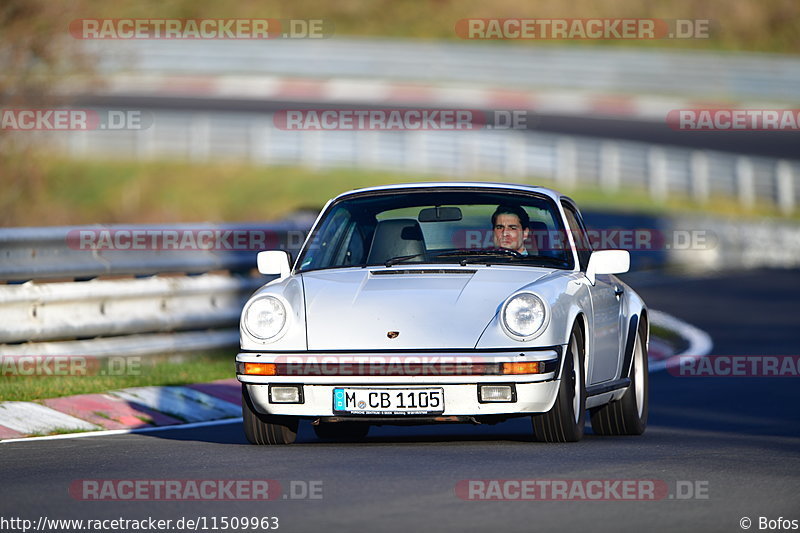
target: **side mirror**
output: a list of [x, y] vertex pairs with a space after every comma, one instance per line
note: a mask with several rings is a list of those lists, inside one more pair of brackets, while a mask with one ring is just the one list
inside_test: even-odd
[[257, 253], [257, 266], [260, 273], [264, 275], [277, 275], [281, 278], [288, 277], [291, 271], [290, 256], [289, 252], [280, 250], [270, 250]]
[[590, 257], [586, 272], [586, 275], [590, 282], [594, 285], [596, 279], [596, 275], [605, 274], [615, 274], [624, 273], [628, 271], [630, 267], [630, 253], [626, 250], [602, 250], [598, 251], [594, 251]]

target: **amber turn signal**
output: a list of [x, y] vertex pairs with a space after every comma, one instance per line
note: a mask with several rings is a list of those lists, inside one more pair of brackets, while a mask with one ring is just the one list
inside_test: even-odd
[[273, 376], [277, 375], [277, 368], [276, 364], [272, 363], [244, 363], [244, 375], [252, 375]]
[[510, 363], [503, 363], [503, 375], [537, 374], [542, 373], [544, 365], [540, 362], [514, 362]]

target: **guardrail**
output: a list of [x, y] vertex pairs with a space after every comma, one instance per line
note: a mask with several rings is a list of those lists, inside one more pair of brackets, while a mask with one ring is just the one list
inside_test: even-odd
[[[53, 227], [28, 227], [0, 230], [0, 281], [18, 282], [32, 280], [67, 278], [89, 279], [105, 275], [151, 275], [157, 273], [181, 272], [190, 274], [222, 270], [238, 273], [251, 271], [255, 265], [255, 256], [260, 247], [231, 243], [231, 234], [243, 234], [248, 237], [255, 236], [254, 245], [263, 244], [263, 248], [285, 249], [291, 251], [298, 251], [308, 225], [291, 222], [279, 222], [266, 225], [262, 223], [246, 224], [210, 224], [206, 223], [159, 225], [100, 225]], [[149, 234], [193, 237], [192, 243], [168, 242], [159, 248], [132, 243], [133, 233], [142, 237], [142, 243], [146, 242]], [[123, 231], [130, 245], [129, 250], [109, 242], [106, 246], [101, 238], [111, 236]], [[89, 236], [92, 240], [82, 241], [82, 235]]]
[[[253, 272], [258, 249], [236, 250], [197, 249], [167, 250], [123, 250], [107, 251], [75, 247], [75, 232], [156, 232], [160, 234], [241, 231], [259, 234], [266, 247], [296, 252], [309, 226], [302, 223], [285, 222], [272, 224], [246, 224], [138, 226], [98, 226], [0, 229], [0, 282], [0, 315], [4, 322], [0, 334], [0, 356], [42, 355], [127, 356], [199, 351], [217, 348], [233, 348], [239, 344], [238, 322], [242, 306], [253, 291], [271, 279]], [[795, 267], [800, 263], [800, 230], [793, 224], [741, 223], [708, 219], [666, 219], [649, 221], [667, 231], [685, 228], [706, 230], [714, 245], [706, 248], [656, 251], [631, 250], [642, 263], [655, 262], [649, 266], [675, 266], [703, 270], [726, 268]], [[601, 226], [640, 227], [644, 221], [617, 217], [596, 222]]]
[[132, 235], [185, 235], [209, 237], [203, 243], [231, 243], [224, 237], [238, 231], [257, 236], [256, 242], [268, 247], [297, 252], [308, 227], [292, 223], [266, 224], [107, 226], [0, 229], [0, 280], [8, 282], [0, 287], [0, 311], [4, 323], [0, 336], [0, 355], [139, 355], [234, 346], [238, 344], [238, 321], [241, 309], [250, 294], [270, 279], [254, 272], [258, 249], [249, 246], [232, 250], [194, 245], [184, 249], [179, 239], [166, 249], [120, 249], [106, 250], [98, 240], [91, 246], [80, 243], [80, 231], [95, 237], [102, 231], [110, 235], [125, 234], [129, 245]]
[[786, 214], [794, 212], [800, 199], [800, 161], [741, 155], [608, 139], [550, 134], [524, 130], [414, 131], [294, 131], [279, 129], [273, 124], [273, 114], [184, 111], [151, 111], [156, 117], [151, 127], [143, 130], [43, 133], [43, 140], [77, 157], [96, 156], [147, 159], [173, 158], [199, 162], [215, 159], [247, 161], [255, 165], [298, 164], [316, 168], [345, 167], [430, 175], [528, 182], [542, 179], [554, 181], [559, 188], [568, 190], [580, 185], [590, 185], [613, 191], [635, 188], [646, 191], [658, 201], [674, 196], [691, 198], [703, 204], [714, 198], [730, 198], [746, 207], [762, 204], [772, 206]]

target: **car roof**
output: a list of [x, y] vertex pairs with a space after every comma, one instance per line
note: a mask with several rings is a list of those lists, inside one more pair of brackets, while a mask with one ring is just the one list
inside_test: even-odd
[[536, 192], [548, 196], [557, 201], [565, 196], [559, 192], [552, 189], [538, 186], [516, 183], [488, 182], [474, 182], [470, 181], [460, 182], [419, 182], [392, 184], [362, 188], [348, 191], [337, 196], [333, 201], [352, 195], [364, 193], [387, 191], [394, 191], [410, 189], [433, 188], [439, 188], [443, 189], [452, 188], [467, 188], [506, 189], [509, 191], [515, 191]]

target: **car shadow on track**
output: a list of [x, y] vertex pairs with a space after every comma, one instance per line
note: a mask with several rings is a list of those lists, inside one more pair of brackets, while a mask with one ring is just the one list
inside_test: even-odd
[[[632, 444], [636, 446], [700, 444], [711, 449], [734, 441], [741, 447], [780, 451], [800, 448], [800, 421], [795, 415], [796, 395], [792, 380], [699, 378], [685, 379], [662, 372], [651, 375], [650, 422], [644, 437], [596, 437], [588, 423], [584, 442], [595, 446]], [[332, 446], [346, 444], [356, 446], [477, 443], [516, 444], [539, 444], [534, 441], [529, 418], [516, 418], [494, 425], [446, 424], [411, 426], [373, 426], [367, 438], [361, 441], [327, 441], [317, 438], [309, 422], [301, 422], [296, 445]], [[229, 423], [205, 427], [152, 432], [139, 434], [168, 440], [207, 442], [217, 444], [248, 446], [240, 420]]]
[[[320, 439], [315, 434], [309, 421], [301, 421], [296, 442], [292, 446], [308, 444], [318, 446], [340, 445], [344, 444], [358, 446], [390, 445], [405, 444], [443, 444], [476, 443], [541, 444], [546, 447], [552, 444], [539, 443], [534, 439], [529, 418], [523, 417], [492, 425], [475, 425], [458, 423], [404, 426], [400, 425], [373, 426], [366, 438], [359, 440], [341, 440], [337, 441]], [[216, 444], [251, 445], [246, 441], [240, 420], [231, 423], [199, 428], [175, 429], [169, 431], [151, 432], [140, 434], [146, 436], [169, 440], [206, 442]], [[601, 440], [609, 440], [591, 435], [591, 428], [588, 424], [584, 441]]]
[[[316, 436], [309, 421], [301, 421], [298, 433], [296, 444], [340, 444], [344, 443], [357, 444], [428, 443], [465, 441], [470, 442], [504, 441], [515, 442], [533, 442], [529, 419], [517, 419], [491, 426], [479, 426], [467, 424], [442, 424], [418, 426], [390, 426], [372, 427], [368, 437], [360, 441], [325, 441]], [[245, 438], [241, 421], [232, 421], [231, 423], [199, 428], [176, 429], [144, 433], [140, 435], [170, 440], [189, 441], [197, 441], [220, 444], [234, 444], [249, 445]]]

